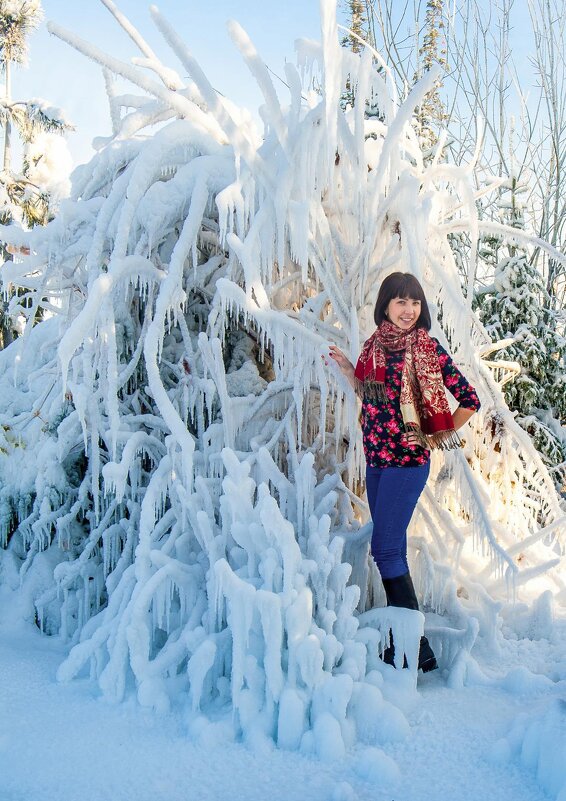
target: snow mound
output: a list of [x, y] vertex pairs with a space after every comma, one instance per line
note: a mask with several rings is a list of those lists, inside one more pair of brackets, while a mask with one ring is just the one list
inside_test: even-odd
[[494, 760], [505, 763], [510, 760], [516, 760], [536, 775], [537, 781], [554, 801], [566, 801], [566, 702], [562, 699], [555, 699], [536, 714], [524, 715], [518, 717], [516, 722], [508, 735], [497, 743], [493, 756]]

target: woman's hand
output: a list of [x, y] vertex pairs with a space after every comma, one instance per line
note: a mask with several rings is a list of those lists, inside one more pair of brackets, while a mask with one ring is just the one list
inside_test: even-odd
[[342, 351], [335, 345], [331, 345], [329, 348], [329, 354], [332, 359], [336, 362], [343, 373], [352, 372], [354, 371], [354, 367]]
[[422, 441], [416, 433], [416, 432], [408, 430], [404, 433], [401, 438], [402, 443], [406, 446], [419, 446], [425, 448], [425, 450], [431, 450], [423, 445]]
[[[335, 345], [329, 345], [329, 356], [337, 365], [342, 373], [347, 379], [354, 388], [354, 367], [350, 361], [342, 351]], [[324, 355], [321, 356], [327, 366], [329, 363]]]

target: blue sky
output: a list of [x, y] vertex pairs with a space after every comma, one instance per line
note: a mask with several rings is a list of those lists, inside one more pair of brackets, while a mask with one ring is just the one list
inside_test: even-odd
[[[263, 59], [271, 69], [282, 76], [285, 59], [294, 61], [294, 40], [301, 37], [320, 39], [319, 0], [214, 0], [208, 3], [179, 0], [163, 0], [156, 4], [181, 35], [215, 87], [234, 101], [255, 109], [262, 102], [259, 93], [226, 29], [227, 20], [236, 19], [250, 35]], [[110, 123], [102, 73], [98, 66], [47, 32], [45, 22], [30, 38], [29, 68], [14, 70], [12, 95], [16, 98], [41, 97], [64, 108], [78, 131], [67, 138], [75, 162], [85, 161], [92, 153], [90, 142], [93, 137], [110, 134]], [[99, 0], [43, 0], [45, 20], [53, 21], [126, 62], [139, 51]], [[149, 12], [150, 0], [117, 0], [116, 4], [144, 36], [166, 65], [183, 70], [153, 25]]]

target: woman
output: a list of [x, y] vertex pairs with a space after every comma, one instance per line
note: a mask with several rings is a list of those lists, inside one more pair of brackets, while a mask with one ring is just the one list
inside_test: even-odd
[[[331, 345], [330, 354], [362, 400], [361, 420], [366, 461], [366, 482], [368, 501], [373, 522], [371, 553], [381, 574], [388, 605], [416, 609], [418, 604], [407, 561], [407, 528], [430, 472], [430, 448], [450, 449], [459, 447], [460, 441], [456, 433], [480, 407], [478, 396], [437, 340], [430, 336], [431, 318], [424, 292], [418, 280], [412, 274], [397, 272], [386, 277], [379, 290], [374, 312], [377, 329], [365, 343], [355, 368], [339, 348]], [[418, 668], [426, 672], [437, 668], [437, 662], [426, 637], [421, 638]], [[448, 388], [460, 405], [451, 415], [443, 387]], [[382, 657], [390, 664], [394, 661], [393, 641]]]

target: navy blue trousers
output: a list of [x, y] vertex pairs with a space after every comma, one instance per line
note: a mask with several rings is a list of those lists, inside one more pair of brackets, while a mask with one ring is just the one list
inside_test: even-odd
[[366, 484], [368, 501], [373, 523], [373, 531], [371, 543], [371, 554], [376, 563], [382, 578], [386, 579], [395, 578], [406, 574], [409, 570], [407, 559], [407, 529], [417, 503], [426, 483], [430, 470], [430, 463], [423, 465], [400, 467], [393, 466], [384, 468], [366, 466]]

